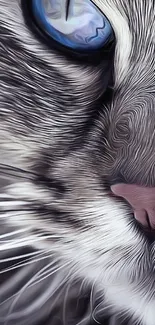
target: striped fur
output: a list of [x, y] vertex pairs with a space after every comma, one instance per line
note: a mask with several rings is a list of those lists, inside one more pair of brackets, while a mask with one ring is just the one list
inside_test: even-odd
[[154, 72], [155, 28], [155, 0], [93, 0], [109, 19], [114, 29], [116, 41], [115, 48], [103, 53], [103, 58], [93, 64], [68, 57], [65, 53], [57, 51], [41, 41], [33, 31], [25, 18], [20, 0], [0, 0], [0, 185], [0, 325], [37, 325], [41, 324], [86, 325], [99, 322], [106, 324], [106, 317], [113, 317], [110, 324], [122, 324], [129, 317], [132, 323], [147, 325], [155, 325], [155, 302], [154, 243], [150, 244], [143, 232], [138, 228], [129, 207], [122, 201], [110, 196], [109, 185], [122, 177], [125, 181], [144, 185], [155, 186], [155, 126], [155, 76]]

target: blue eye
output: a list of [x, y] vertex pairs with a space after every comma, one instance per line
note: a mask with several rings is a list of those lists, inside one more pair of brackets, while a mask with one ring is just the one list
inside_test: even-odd
[[107, 18], [103, 15], [101, 11], [89, 0], [32, 0], [32, 6], [33, 14], [37, 23], [42, 30], [46, 33], [53, 39], [60, 44], [73, 50], [86, 52], [87, 51], [96, 50], [102, 48], [112, 38], [113, 34], [113, 30], [111, 25]]

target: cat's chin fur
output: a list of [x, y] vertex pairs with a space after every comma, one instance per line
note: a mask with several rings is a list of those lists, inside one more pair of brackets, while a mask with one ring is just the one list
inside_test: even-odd
[[[121, 169], [129, 182], [137, 180], [139, 168], [141, 166], [140, 180], [145, 184], [152, 182], [153, 166], [150, 175], [147, 171], [153, 162], [152, 154], [146, 160], [144, 151], [148, 154], [149, 147], [145, 147], [143, 131], [146, 127], [146, 138], [149, 139], [147, 122], [151, 131], [154, 126], [154, 117], [149, 120], [153, 108], [155, 79], [152, 73], [153, 55], [152, 34], [146, 36], [146, 25], [150, 26], [150, 22], [154, 20], [154, 2], [150, 0], [149, 11], [142, 0], [136, 5], [136, 0], [131, 5], [122, 0], [96, 0], [95, 2], [112, 23], [116, 37], [116, 46], [103, 54], [103, 60], [94, 64], [72, 59], [43, 43], [31, 29], [24, 14], [21, 0], [1, 0], [0, 5], [0, 192], [0, 325], [86, 325], [100, 322], [104, 325], [118, 325], [136, 322], [148, 325], [155, 325], [155, 284], [154, 261], [154, 243], [150, 244], [137, 226], [129, 206], [121, 200], [114, 198], [110, 192], [110, 183]], [[136, 131], [137, 115], [132, 119], [134, 109], [145, 125], [139, 127], [139, 134]], [[139, 157], [135, 155], [135, 148], [139, 148]], [[155, 144], [153, 136], [150, 146]], [[139, 108], [147, 107], [148, 116], [145, 110]], [[133, 169], [126, 161], [134, 164]], [[139, 135], [142, 140], [139, 147]], [[114, 80], [111, 88], [112, 75]], [[129, 118], [130, 126], [126, 123]]]

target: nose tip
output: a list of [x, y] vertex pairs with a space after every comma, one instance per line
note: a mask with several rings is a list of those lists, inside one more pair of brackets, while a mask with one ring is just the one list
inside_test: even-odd
[[135, 219], [145, 227], [155, 229], [155, 187], [147, 187], [134, 184], [130, 184], [118, 183], [120, 184], [115, 184], [111, 186], [111, 189], [114, 195], [124, 198], [131, 206], [133, 208]]

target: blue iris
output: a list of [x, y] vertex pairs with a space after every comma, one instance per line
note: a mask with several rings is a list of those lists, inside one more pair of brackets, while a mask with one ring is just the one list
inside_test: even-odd
[[32, 0], [32, 5], [33, 13], [37, 22], [42, 29], [52, 38], [59, 43], [65, 46], [75, 50], [86, 51], [99, 49], [106, 44], [113, 34], [112, 26], [108, 20], [97, 7], [93, 4], [91, 0]]

